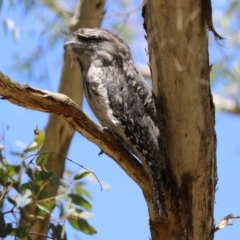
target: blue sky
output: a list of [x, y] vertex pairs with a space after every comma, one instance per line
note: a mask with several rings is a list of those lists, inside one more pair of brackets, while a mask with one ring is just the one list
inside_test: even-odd
[[[75, 134], [73, 141], [68, 154], [68, 157], [81, 164], [95, 173], [100, 180], [110, 185], [110, 191], [100, 191], [100, 186], [96, 183], [89, 182], [86, 189], [91, 193], [93, 198], [91, 202], [93, 206], [93, 211], [95, 215], [89, 222], [97, 229], [98, 234], [92, 237], [82, 234], [69, 232], [69, 239], [81, 239], [113, 240], [149, 239], [150, 235], [148, 228], [148, 212], [141, 191], [131, 179], [110, 159], [104, 155], [98, 156], [99, 148], [86, 140], [79, 134]], [[16, 24], [19, 29], [20, 35], [19, 41], [15, 42], [9, 33], [6, 35], [0, 27], [0, 33], [2, 37], [0, 47], [0, 70], [18, 82], [25, 83], [26, 81], [29, 85], [53, 91], [56, 91], [58, 85], [61, 68], [61, 59], [63, 51], [62, 42], [59, 42], [49, 55], [47, 51], [41, 58], [40, 64], [35, 70], [37, 75], [45, 70], [46, 80], [34, 81], [34, 79], [27, 79], [25, 74], [14, 71], [11, 69], [14, 57], [13, 52], [21, 52], [23, 56], [27, 54], [29, 49], [33, 49], [38, 45], [39, 37], [34, 33], [29, 32], [32, 26], [39, 27], [39, 22], [36, 21], [34, 13], [27, 15], [23, 15], [20, 8], [8, 12], [5, 4], [0, 14], [1, 19], [12, 19]], [[217, 153], [218, 171], [218, 189], [216, 193], [215, 216], [215, 221], [219, 221], [223, 217], [230, 213], [236, 215], [240, 215], [240, 183], [240, 177], [239, 173], [240, 165], [239, 159], [240, 153], [240, 118], [230, 114], [216, 113], [216, 129], [218, 141]], [[2, 133], [2, 129], [9, 125], [9, 129], [5, 133], [4, 144], [7, 152], [14, 149], [19, 150], [18, 141], [28, 144], [32, 140], [33, 131], [38, 123], [39, 128], [45, 128], [49, 115], [29, 110], [11, 104], [6, 101], [0, 101], [0, 133]], [[135, 11], [134, 16], [130, 16], [129, 22], [136, 20], [140, 20], [134, 29], [134, 33], [139, 43], [130, 45], [133, 50], [133, 55], [136, 62], [140, 62], [147, 61], [145, 51], [143, 50], [146, 45], [143, 41], [145, 32], [141, 29], [142, 25], [142, 21], [140, 17], [141, 9]], [[235, 240], [239, 239], [240, 235], [240, 222], [235, 222], [233, 226], [224, 229], [216, 233], [215, 240], [224, 240], [228, 239]], [[217, 62], [217, 43], [212, 41], [210, 51], [210, 58]], [[94, 119], [95, 119], [86, 102], [84, 100], [83, 109]], [[109, 13], [114, 14], [114, 5], [110, 0], [107, 9]], [[111, 24], [111, 17], [102, 23], [105, 28], [109, 28]], [[76, 166], [71, 163], [67, 162], [66, 168], [72, 170], [76, 171]], [[140, 1], [135, 1], [137, 7]], [[228, 45], [231, 51], [231, 46]]]

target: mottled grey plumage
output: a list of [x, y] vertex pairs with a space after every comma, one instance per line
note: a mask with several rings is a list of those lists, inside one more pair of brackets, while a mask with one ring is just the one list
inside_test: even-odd
[[150, 174], [153, 203], [156, 211], [159, 216], [160, 205], [167, 216], [167, 211], [163, 187], [163, 175], [165, 170], [166, 160], [165, 150], [166, 143], [163, 130], [163, 121], [160, 107], [156, 98], [151, 90], [143, 79], [140, 73], [134, 65], [129, 48], [122, 39], [106, 30], [100, 29], [96, 29], [82, 28], [73, 33], [68, 33], [64, 48], [72, 53], [74, 61], [77, 61], [80, 66], [83, 78], [83, 86], [86, 98], [92, 110], [103, 127], [116, 136], [126, 148], [138, 157], [141, 161], [145, 170]]

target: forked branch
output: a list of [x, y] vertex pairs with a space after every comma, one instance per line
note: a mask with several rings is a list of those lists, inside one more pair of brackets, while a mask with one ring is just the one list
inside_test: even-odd
[[26, 108], [58, 115], [63, 116], [72, 128], [80, 133], [90, 141], [96, 144], [101, 150], [115, 161], [140, 187], [143, 191], [146, 197], [150, 195], [149, 180], [140, 162], [136, 159], [117, 141], [109, 135], [104, 133], [104, 131], [85, 114], [77, 104], [64, 94], [50, 92], [28, 86], [27, 84], [20, 84], [15, 82], [5, 75], [0, 72], [0, 93], [2, 100], [7, 100], [12, 103]]

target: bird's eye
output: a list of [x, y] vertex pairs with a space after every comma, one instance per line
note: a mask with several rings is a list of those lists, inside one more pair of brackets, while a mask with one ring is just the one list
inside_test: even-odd
[[80, 41], [91, 41], [96, 39], [84, 36], [77, 35], [77, 39]]
[[87, 38], [82, 36], [76, 35], [77, 40], [80, 41], [87, 41]]
[[93, 36], [86, 36], [80, 35], [76, 35], [78, 41], [84, 42], [88, 41], [86, 42], [94, 42], [100, 40], [100, 39]]

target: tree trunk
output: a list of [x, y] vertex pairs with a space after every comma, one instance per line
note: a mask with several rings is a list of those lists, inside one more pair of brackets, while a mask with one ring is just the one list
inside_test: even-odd
[[216, 137], [214, 128], [215, 118], [215, 111], [211, 93], [209, 75], [211, 68], [209, 64], [207, 34], [202, 12], [202, 2], [190, 0], [182, 1], [150, 0], [145, 2], [143, 9], [144, 25], [147, 35], [149, 58], [153, 83], [153, 89], [163, 107], [165, 123], [165, 131], [167, 142], [168, 166], [167, 165], [168, 180], [166, 189], [169, 218], [162, 217], [160, 223], [150, 217], [150, 229], [153, 240], [166, 239], [188, 239], [201, 240], [213, 239], [213, 219], [214, 199], [216, 180]]
[[[50, 115], [45, 131], [45, 141], [41, 151], [51, 151], [66, 156], [74, 133], [64, 118], [54, 115]], [[70, 19], [67, 30], [74, 31], [81, 27], [99, 27], [104, 13], [105, 0], [78, 0], [75, 9], [73, 17]], [[80, 83], [81, 76], [77, 65], [72, 65], [72, 58], [68, 53], [64, 52], [60, 86], [58, 92], [66, 94], [68, 96], [77, 103], [82, 104], [83, 96], [83, 90]], [[46, 168], [53, 171], [54, 175], [61, 177], [64, 170], [65, 159], [51, 153]], [[32, 232], [41, 233], [46, 233], [49, 222], [49, 219], [45, 219], [41, 220], [37, 219], [34, 223], [31, 229]], [[50, 196], [55, 196], [57, 192], [57, 187], [47, 186], [46, 189]], [[35, 207], [34, 203], [27, 206], [28, 212], [34, 215]], [[45, 237], [38, 235], [31, 235], [31, 239], [36, 240], [40, 240], [45, 239]], [[25, 219], [26, 224], [32, 224], [29, 219]]]

